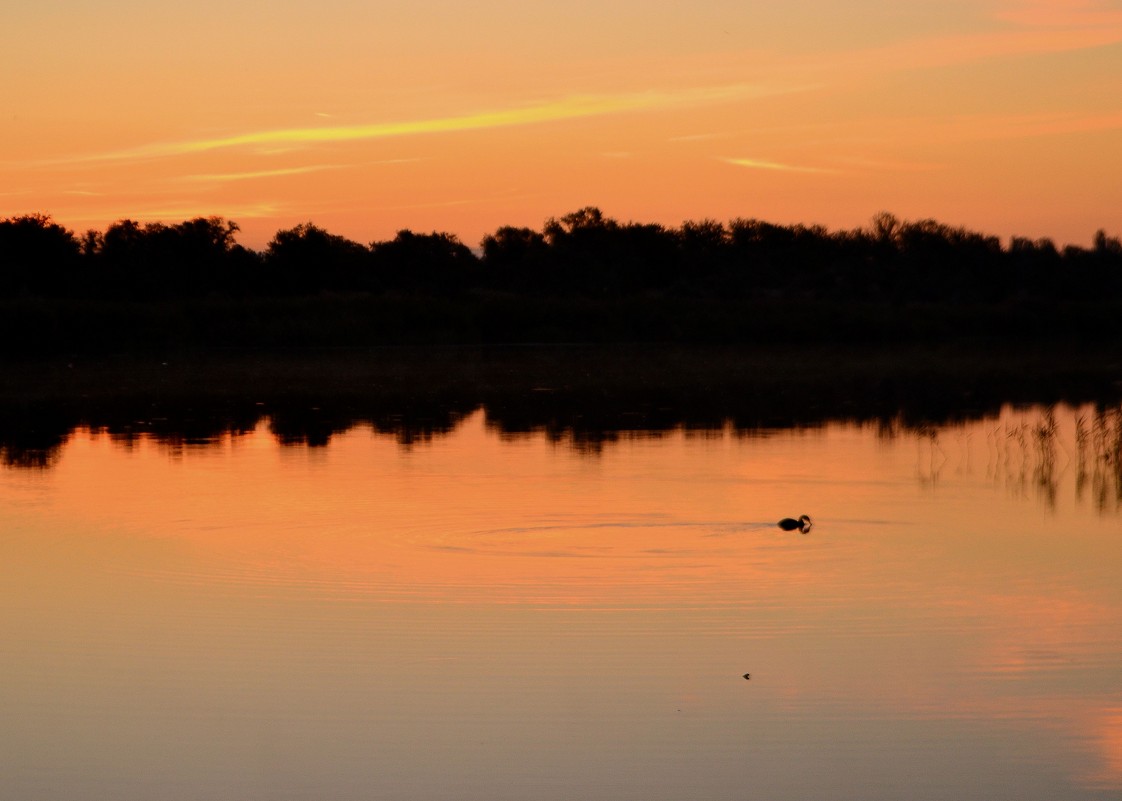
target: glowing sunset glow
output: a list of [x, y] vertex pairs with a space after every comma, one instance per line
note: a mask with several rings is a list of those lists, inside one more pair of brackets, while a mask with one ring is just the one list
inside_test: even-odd
[[242, 224], [241, 242], [259, 248], [277, 229], [307, 220], [364, 243], [402, 229], [450, 231], [470, 244], [502, 225], [529, 225], [592, 204], [614, 217], [676, 225], [687, 219], [749, 217], [841, 227], [862, 226], [881, 209], [905, 218], [934, 218], [1005, 237], [1019, 235], [1085, 245], [1100, 227], [1117, 236], [1122, 214], [1122, 8], [1117, 1], [942, 0], [902, 5], [868, 0], [839, 5], [816, 0], [783, 4], [706, 2], [655, 8], [629, 0], [518, 8], [491, 1], [366, 5], [347, 0], [284, 3], [269, 9], [208, 1], [172, 11], [125, 2], [89, 6], [63, 0], [13, 10], [5, 20], [8, 43], [0, 57], [6, 81], [0, 99], [0, 216], [42, 212], [79, 231], [124, 218], [172, 221], [219, 214]]

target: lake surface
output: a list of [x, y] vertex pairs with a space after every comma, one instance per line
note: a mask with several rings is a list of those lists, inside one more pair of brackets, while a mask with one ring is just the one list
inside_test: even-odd
[[[408, 443], [362, 424], [331, 436], [326, 445], [284, 444], [264, 419], [249, 431], [173, 441], [78, 428], [42, 466], [0, 468], [0, 784], [11, 799], [487, 799], [1073, 799], [1122, 797], [1122, 558], [1117, 412], [1095, 421], [1093, 409], [1011, 409], [969, 423], [912, 428], [839, 422], [797, 429], [625, 431], [593, 448], [537, 430], [516, 435], [489, 425], [486, 410], [471, 411], [445, 434]], [[775, 520], [806, 513], [815, 520], [808, 534], [780, 531]]]

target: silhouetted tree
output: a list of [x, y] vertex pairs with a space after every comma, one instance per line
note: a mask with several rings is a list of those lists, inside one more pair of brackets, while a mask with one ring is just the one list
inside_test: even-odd
[[1116, 296], [1122, 293], [1122, 240], [1109, 236], [1100, 228], [1093, 237], [1092, 251], [1081, 253], [1075, 261], [1078, 271], [1071, 278], [1080, 285], [1080, 292], [1089, 292], [1097, 296]]
[[894, 244], [896, 243], [901, 224], [898, 218], [886, 211], [882, 211], [875, 214], [871, 221], [871, 232], [873, 239], [879, 242]]
[[491, 288], [517, 292], [541, 289], [543, 282], [542, 271], [548, 257], [548, 247], [544, 235], [529, 228], [505, 226], [484, 237], [481, 243], [483, 255], [484, 281]]
[[897, 298], [929, 302], [995, 299], [1001, 292], [1004, 275], [1000, 269], [1000, 241], [993, 237], [986, 237], [928, 219], [900, 224], [895, 233], [897, 268], [894, 286]]
[[720, 258], [722, 249], [726, 247], [729, 239], [727, 230], [721, 222], [710, 219], [705, 219], [698, 221], [688, 221], [684, 222], [678, 232], [678, 238], [681, 248], [691, 259], [706, 260], [714, 260]]
[[567, 237], [574, 237], [583, 235], [596, 236], [615, 229], [619, 226], [615, 221], [604, 217], [600, 209], [592, 206], [588, 206], [558, 218], [549, 218], [544, 227], [544, 236], [551, 245], [555, 246], [561, 243]]
[[1122, 256], [1122, 239], [1109, 237], [1103, 229], [1099, 229], [1094, 236], [1094, 249], [1096, 253], [1104, 255], [1116, 256]]
[[214, 294], [242, 294], [250, 288], [255, 261], [248, 251], [235, 244], [234, 237], [239, 228], [236, 223], [215, 216], [196, 218], [173, 225], [156, 222], [143, 224], [128, 219], [115, 222], [100, 237], [89, 231], [83, 240], [83, 252], [97, 263], [102, 285], [106, 291], [116, 296], [139, 298], [179, 298]]
[[549, 218], [543, 229], [543, 235], [550, 248], [551, 285], [558, 291], [596, 296], [616, 296], [664, 288], [672, 283], [679, 265], [677, 234], [656, 224], [620, 223], [604, 216], [598, 208], [589, 206], [559, 218]]
[[1097, 292], [1107, 296], [1116, 297], [1122, 296], [1122, 239], [1115, 237], [1108, 237], [1101, 229], [1094, 238], [1095, 251], [1098, 256], [1098, 267], [1095, 279], [1099, 284]]
[[726, 285], [731, 291], [748, 295], [777, 292], [790, 276], [785, 275], [781, 263], [782, 254], [788, 250], [793, 235], [789, 229], [756, 219], [736, 218], [729, 223], [730, 271]]
[[721, 276], [728, 267], [730, 250], [729, 235], [723, 224], [710, 218], [699, 221], [685, 221], [677, 231], [670, 232], [676, 239], [679, 256], [677, 273], [674, 283], [674, 293], [681, 295], [699, 295], [703, 296], [722, 293]]
[[104, 239], [103, 233], [93, 229], [88, 229], [82, 236], [80, 242], [81, 255], [85, 258], [90, 259], [100, 252]]
[[0, 295], [9, 297], [27, 294], [55, 296], [73, 294], [77, 287], [80, 251], [79, 244], [73, 232], [54, 222], [49, 215], [32, 214], [0, 220]]
[[420, 234], [407, 230], [400, 230], [393, 240], [374, 242], [370, 245], [375, 273], [382, 284], [392, 289], [441, 295], [455, 294], [477, 284], [479, 277], [479, 262], [474, 253], [453, 234], [437, 232]]
[[372, 277], [369, 251], [359, 243], [330, 233], [308, 222], [278, 232], [268, 244], [265, 256], [266, 276], [266, 291], [276, 294], [313, 294], [324, 290], [335, 291], [368, 290], [372, 288]]
[[1062, 256], [1052, 240], [1044, 238], [1033, 240], [1022, 237], [1012, 237], [1006, 259], [1009, 263], [1009, 285], [1007, 297], [1021, 299], [1040, 296], [1048, 291], [1049, 285], [1062, 271]]
[[150, 268], [143, 226], [129, 218], [113, 222], [102, 235], [97, 254], [98, 262], [99, 287], [107, 294], [122, 296], [133, 296], [147, 294], [147, 274]]
[[252, 267], [244, 258], [246, 251], [237, 247], [233, 238], [239, 229], [237, 224], [219, 217], [208, 217], [189, 220], [163, 230], [159, 248], [161, 258], [166, 259], [168, 278], [165, 284], [172, 294], [189, 295], [240, 293], [245, 290], [250, 277], [243, 273]]

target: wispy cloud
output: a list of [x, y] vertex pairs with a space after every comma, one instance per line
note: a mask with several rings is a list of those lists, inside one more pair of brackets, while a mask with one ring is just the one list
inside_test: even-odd
[[63, 208], [56, 209], [59, 217], [64, 217], [72, 224], [89, 223], [102, 224], [105, 220], [132, 219], [142, 222], [168, 220], [180, 221], [200, 217], [208, 217], [217, 214], [232, 219], [272, 218], [286, 211], [280, 204], [269, 202], [250, 204], [235, 204], [216, 209], [213, 205], [204, 206], [190, 201], [185, 201], [147, 207], [121, 206], [99, 207], [92, 213], [86, 208], [67, 209]]
[[904, 172], [915, 173], [938, 172], [946, 169], [946, 164], [926, 161], [916, 161], [876, 159], [862, 157], [848, 156], [836, 159], [837, 162], [858, 170], [874, 172]]
[[322, 171], [344, 169], [349, 165], [326, 164], [328, 165], [318, 165], [232, 173], [217, 173], [184, 175], [180, 180], [191, 182], [206, 183], [218, 183], [260, 179], [313, 173]]
[[683, 142], [706, 141], [721, 139], [726, 139], [744, 133], [740, 131], [736, 132], [726, 131], [728, 132], [714, 132], [690, 134], [676, 136], [667, 138], [667, 142]]
[[325, 171], [350, 169], [367, 166], [407, 164], [422, 161], [422, 158], [396, 158], [371, 161], [354, 164], [324, 164], [241, 172], [192, 174], [182, 176], [177, 180], [195, 183], [222, 183], [273, 178], [307, 174]]
[[403, 204], [392, 204], [373, 207], [373, 210], [380, 211], [439, 208], [473, 205], [480, 202], [482, 198], [459, 198], [457, 199], [435, 200], [430, 202]]
[[354, 125], [302, 127], [254, 131], [209, 138], [147, 144], [138, 147], [52, 161], [56, 164], [139, 160], [189, 155], [236, 148], [278, 149], [432, 134], [449, 133], [537, 124], [605, 115], [730, 102], [746, 98], [798, 90], [793, 88], [773, 88], [750, 85], [734, 85], [659, 92], [655, 91], [607, 95], [581, 95], [536, 104], [445, 117]]
[[810, 76], [826, 76], [836, 82], [844, 80], [851, 70], [866, 71], [937, 69], [994, 60], [1064, 53], [1105, 47], [1122, 43], [1122, 10], [1107, 8], [1100, 3], [1075, 0], [1044, 0], [1040, 2], [1013, 2], [990, 16], [994, 26], [987, 30], [927, 36], [921, 35], [875, 47], [833, 54], [825, 59], [815, 59], [792, 66], [792, 74], [805, 73]]
[[974, 114], [968, 115], [886, 118], [872, 118], [861, 122], [858, 129], [871, 142], [889, 143], [907, 136], [913, 142], [928, 145], [945, 145], [962, 142], [993, 141], [1100, 133], [1122, 130], [1122, 110], [1097, 114], [1056, 113], [1012, 114]]
[[946, 127], [949, 135], [959, 134], [962, 139], [986, 140], [1020, 138], [1113, 131], [1122, 129], [1122, 111], [1099, 114], [1055, 114], [1013, 115], [986, 117], [966, 117], [949, 120]]
[[1012, 0], [994, 15], [998, 19], [1020, 25], [1055, 28], [1066, 27], [1116, 27], [1122, 24], [1122, 10], [1100, 0]]
[[745, 168], [761, 170], [798, 173], [827, 174], [837, 174], [838, 170], [829, 168], [794, 165], [766, 160], [747, 158], [723, 158], [722, 160], [729, 164]]
[[944, 169], [948, 164], [885, 157], [878, 154], [899, 152], [900, 142], [940, 147], [965, 142], [1006, 140], [1099, 133], [1122, 130], [1122, 111], [1108, 111], [1101, 113], [1077, 113], [1073, 112], [1013, 114], [1009, 113], [906, 116], [869, 116], [843, 122], [832, 121], [761, 128], [756, 133], [766, 133], [780, 141], [797, 142], [801, 148], [819, 147], [830, 152], [830, 163], [844, 168], [848, 166], [919, 171]]

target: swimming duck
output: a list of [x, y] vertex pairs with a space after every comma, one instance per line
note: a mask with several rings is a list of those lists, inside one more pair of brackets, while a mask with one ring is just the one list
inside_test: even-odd
[[778, 522], [778, 526], [785, 531], [789, 531], [798, 530], [802, 533], [807, 533], [812, 526], [812, 522], [809, 516], [804, 514], [800, 516], [797, 520], [792, 518], [783, 518]]

